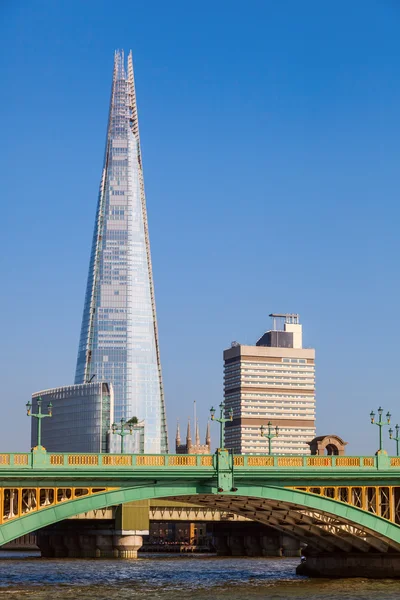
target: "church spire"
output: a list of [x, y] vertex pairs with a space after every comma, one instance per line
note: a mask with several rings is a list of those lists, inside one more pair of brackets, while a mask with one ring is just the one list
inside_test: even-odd
[[206, 444], [209, 448], [210, 451], [211, 445], [210, 427], [210, 422], [208, 421], [207, 423], [206, 438], [205, 440]]
[[200, 438], [198, 422], [196, 422], [195, 437], [195, 442], [196, 446], [200, 446]]
[[179, 419], [178, 421], [177, 419], [176, 439], [176, 448], [181, 444], [180, 433]]
[[189, 420], [188, 418], [187, 434], [186, 438], [186, 442], [187, 446], [191, 445], [192, 440], [191, 439], [190, 418]]

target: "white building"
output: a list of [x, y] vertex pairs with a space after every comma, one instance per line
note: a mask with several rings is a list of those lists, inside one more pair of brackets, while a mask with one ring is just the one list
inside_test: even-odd
[[268, 422], [272, 423], [272, 433], [278, 426], [278, 436], [272, 440], [272, 453], [277, 454], [310, 454], [308, 443], [316, 436], [315, 423], [315, 350], [302, 348], [302, 328], [297, 314], [272, 314], [273, 328], [262, 336], [254, 346], [241, 345], [234, 342], [231, 348], [224, 351], [224, 386], [225, 410], [233, 409], [234, 416], [233, 421], [226, 424], [225, 437], [226, 446], [238, 454], [259, 454], [268, 452], [268, 440], [261, 436], [260, 428], [263, 424], [268, 434]]

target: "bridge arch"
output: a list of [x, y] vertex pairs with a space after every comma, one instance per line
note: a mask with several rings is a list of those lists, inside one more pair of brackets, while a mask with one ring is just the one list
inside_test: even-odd
[[340, 550], [345, 552], [354, 550], [367, 552], [372, 549], [381, 552], [400, 552], [400, 526], [374, 514], [333, 499], [289, 488], [255, 485], [240, 485], [240, 489], [236, 492], [217, 493], [217, 489], [209, 486], [189, 484], [183, 486], [159, 483], [149, 486], [138, 486], [114, 489], [56, 504], [8, 521], [0, 525], [0, 545], [41, 528], [85, 512], [104, 508], [133, 501], [160, 498], [182, 500], [205, 506], [212, 506], [240, 514], [285, 532], [305, 542], [319, 550], [329, 551]]

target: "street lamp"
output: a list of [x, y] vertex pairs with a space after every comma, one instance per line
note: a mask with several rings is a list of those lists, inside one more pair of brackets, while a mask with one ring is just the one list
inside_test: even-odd
[[32, 406], [31, 402], [29, 400], [26, 404], [27, 416], [29, 416], [37, 419], [37, 446], [41, 448], [41, 419], [48, 417], [52, 417], [52, 404], [50, 401], [47, 406], [48, 414], [42, 414], [42, 399], [38, 396], [37, 403], [38, 411], [36, 414], [31, 412]]
[[219, 406], [220, 410], [220, 417], [215, 419], [215, 410], [212, 406], [210, 410], [211, 420], [220, 423], [220, 449], [224, 448], [225, 423], [233, 420], [233, 410], [231, 407], [228, 412], [228, 418], [224, 418], [224, 402], [221, 402]]
[[265, 429], [264, 425], [261, 425], [260, 430], [262, 438], [263, 437], [268, 438], [268, 454], [271, 455], [272, 453], [272, 439], [279, 436], [279, 427], [275, 425], [275, 433], [271, 433], [272, 429], [272, 424], [270, 420], [267, 425], [268, 429], [268, 433], [264, 433]]
[[382, 418], [383, 410], [380, 406], [378, 409], [379, 421], [375, 422], [375, 413], [371, 410], [370, 416], [371, 420], [371, 424], [376, 424], [379, 428], [379, 451], [377, 452], [382, 452], [383, 448], [382, 441], [382, 427], [390, 424], [391, 413], [387, 412], [386, 417], [387, 421], [386, 422], [382, 421]]
[[393, 431], [390, 427], [389, 432], [389, 438], [395, 440], [396, 442], [396, 455], [399, 456], [399, 443], [400, 439], [399, 432], [400, 428], [398, 424], [396, 424], [395, 428], [396, 432], [396, 436], [394, 438], [393, 435]]
[[112, 433], [115, 434], [119, 435], [121, 438], [121, 454], [125, 453], [124, 452], [124, 437], [129, 434], [133, 434], [133, 427], [132, 423], [129, 423], [129, 431], [125, 430], [125, 426], [127, 423], [125, 419], [121, 418], [120, 424], [121, 423], [120, 429], [118, 429], [118, 425], [115, 423], [112, 424]]

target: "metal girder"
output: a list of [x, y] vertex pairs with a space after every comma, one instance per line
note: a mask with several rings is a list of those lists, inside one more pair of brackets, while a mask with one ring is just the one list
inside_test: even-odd
[[[154, 498], [190, 498], [194, 504], [198, 504], [201, 497], [211, 499], [209, 504], [236, 512], [235, 509], [257, 520], [265, 519], [271, 525], [315, 545], [329, 544], [344, 551], [355, 537], [381, 552], [385, 552], [389, 549], [400, 552], [400, 527], [392, 522], [361, 509], [323, 496], [283, 487], [236, 483], [239, 489], [219, 493], [213, 480], [204, 480], [203, 476], [189, 480], [185, 478], [181, 481], [176, 477], [171, 481], [160, 479], [154, 473], [152, 477], [133, 486], [134, 481], [126, 481], [123, 487], [111, 489], [91, 495], [56, 503], [51, 506], [32, 507], [32, 512], [9, 519], [0, 526], [0, 545], [27, 533], [77, 514], [131, 501]], [[80, 479], [81, 468], [75, 470], [75, 485], [84, 486]], [[32, 479], [28, 479], [24, 482], [27, 489], [31, 486]], [[41, 486], [49, 486], [48, 479], [45, 484], [43, 479], [37, 483]], [[66, 489], [65, 479], [60, 479], [63, 483], [60, 489]], [[361, 544], [353, 544], [356, 548], [361, 549]], [[358, 537], [358, 530], [364, 533]], [[114, 482], [114, 478], [110, 477], [110, 483]], [[69, 473], [68, 477], [72, 478], [73, 474]]]
[[[288, 532], [291, 525], [292, 535], [310, 543], [309, 534], [313, 531], [314, 539], [313, 543], [317, 546], [317, 539], [323, 537], [326, 543], [328, 537], [330, 544], [348, 552], [353, 549], [368, 553], [371, 547], [381, 552], [386, 552], [390, 548], [399, 551], [400, 545], [394, 540], [382, 540], [377, 536], [370, 535], [367, 528], [357, 527], [350, 521], [322, 511], [309, 511], [299, 504], [294, 505], [287, 502], [277, 501], [271, 504], [271, 500], [247, 498], [238, 504], [238, 499], [223, 494], [216, 499], [201, 500], [197, 497], [190, 498], [192, 502], [201, 502], [207, 505], [211, 503], [226, 507], [233, 512], [243, 514], [252, 519], [276, 527], [279, 523], [279, 530]], [[285, 519], [284, 514], [290, 515], [293, 520]], [[263, 510], [267, 510], [269, 515], [263, 514]], [[305, 527], [301, 522], [307, 523]]]

